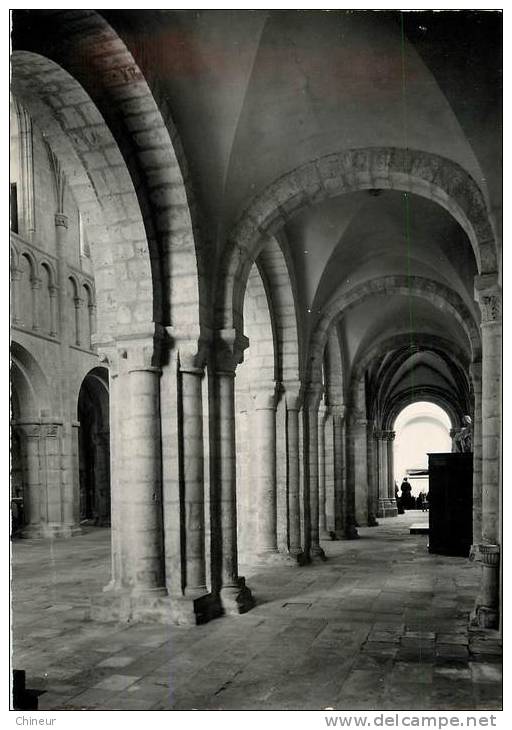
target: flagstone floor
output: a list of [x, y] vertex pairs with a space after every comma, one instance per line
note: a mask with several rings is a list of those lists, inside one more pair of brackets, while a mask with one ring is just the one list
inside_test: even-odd
[[109, 529], [91, 528], [71, 540], [49, 541], [21, 540], [13, 542], [13, 668], [27, 670], [27, 688], [40, 690], [39, 709], [98, 710], [318, 710], [326, 708], [341, 710], [498, 710], [502, 700], [501, 647], [497, 633], [468, 632], [468, 617], [478, 585], [479, 567], [465, 559], [430, 555], [427, 551], [427, 535], [409, 535], [409, 525], [427, 518], [414, 510], [396, 518], [381, 519], [379, 527], [359, 529], [361, 540], [323, 543], [328, 561], [302, 568], [242, 569], [258, 605], [244, 616], [224, 617], [199, 627], [103, 624], [85, 620], [89, 597], [109, 581]]

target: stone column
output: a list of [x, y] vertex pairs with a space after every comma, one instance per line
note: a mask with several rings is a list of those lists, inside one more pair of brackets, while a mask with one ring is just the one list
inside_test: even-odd
[[54, 285], [49, 285], [50, 307], [50, 322], [51, 320], [49, 336], [54, 338], [58, 336], [57, 320], [58, 318], [58, 288]]
[[306, 419], [305, 430], [307, 449], [307, 469], [306, 473], [307, 497], [309, 503], [310, 559], [315, 560], [325, 560], [325, 554], [319, 543], [319, 484], [318, 461], [319, 456], [318, 445], [318, 411], [323, 389], [322, 383], [311, 383], [306, 391], [305, 404], [305, 415]]
[[356, 449], [355, 442], [357, 426], [357, 417], [353, 412], [349, 412], [346, 434], [346, 479], [344, 499], [345, 519], [344, 527], [346, 539], [355, 539], [360, 538], [357, 531], [356, 514]]
[[124, 384], [127, 389], [115, 394], [122, 399], [124, 427], [122, 448], [123, 468], [122, 489], [120, 495], [122, 514], [121, 536], [124, 586], [134, 593], [164, 593], [164, 578], [162, 524], [161, 443], [159, 401], [159, 383], [161, 372], [155, 355], [153, 342], [141, 340], [124, 344], [119, 343]]
[[21, 320], [20, 316], [21, 312], [21, 299], [20, 282], [22, 275], [22, 270], [14, 267], [11, 270], [11, 288], [12, 292], [11, 301], [12, 326], [17, 326], [21, 324]]
[[32, 321], [31, 330], [38, 332], [40, 329], [40, 321], [39, 312], [40, 308], [39, 303], [39, 292], [41, 289], [41, 285], [42, 283], [40, 277], [33, 276], [30, 280], [32, 300]]
[[482, 362], [473, 362], [470, 366], [470, 375], [473, 386], [474, 403], [472, 440], [473, 450], [473, 549], [480, 544], [482, 537]]
[[256, 542], [256, 554], [258, 562], [276, 564], [297, 564], [291, 557], [279, 552], [277, 544], [277, 505], [276, 482], [276, 392], [275, 383], [267, 387], [252, 393], [254, 405], [252, 418], [253, 424], [253, 469], [254, 487], [256, 495], [256, 521], [257, 525]]
[[345, 406], [336, 404], [332, 406], [333, 430], [334, 470], [334, 533], [337, 538], [342, 538], [346, 537], [346, 509], [345, 488], [346, 484], [345, 475], [345, 427], [344, 423], [345, 411]]
[[42, 489], [41, 480], [40, 447], [41, 429], [39, 422], [17, 422], [15, 428], [21, 437], [23, 460], [23, 499], [24, 525], [21, 534], [25, 537], [39, 537], [41, 533], [41, 493]]
[[368, 484], [367, 461], [367, 430], [368, 422], [366, 418], [358, 417], [355, 421], [352, 428], [354, 445], [354, 473], [355, 511], [355, 517], [357, 525], [363, 525], [368, 524], [369, 519], [368, 510]]
[[[70, 535], [79, 533], [79, 469], [78, 458], [73, 459], [73, 438], [78, 436], [77, 428], [73, 428], [73, 423], [76, 416], [76, 409], [75, 394], [70, 393], [69, 372], [69, 347], [71, 343], [69, 317], [72, 313], [68, 312], [67, 285], [67, 259], [69, 247], [68, 232], [68, 217], [62, 212], [58, 212], [54, 216], [58, 279], [56, 325], [60, 341], [60, 352], [61, 370], [60, 375], [61, 397], [61, 411], [63, 415], [62, 442], [62, 485], [64, 520]], [[58, 186], [62, 193], [64, 183], [61, 176]]]
[[119, 339], [114, 345], [100, 346], [100, 360], [109, 362], [110, 390], [110, 418], [112, 579], [100, 595], [93, 597], [91, 604], [91, 617], [101, 621], [119, 620], [124, 621], [150, 620], [169, 623], [174, 620], [173, 607], [166, 588], [163, 530], [162, 479], [162, 443], [160, 413], [160, 380], [164, 332], [148, 323], [145, 330], [129, 339]]
[[87, 349], [92, 349], [92, 339], [95, 333], [96, 325], [96, 305], [93, 303], [88, 303], [88, 308], [89, 330], [91, 341], [87, 345]]
[[67, 274], [66, 257], [68, 242], [68, 217], [60, 212], [55, 215], [55, 228], [58, 276], [58, 329], [62, 345], [69, 346], [69, 332], [67, 306], [67, 294], [66, 290], [67, 282]]
[[300, 517], [300, 475], [299, 452], [299, 424], [300, 398], [299, 391], [287, 390], [285, 394], [287, 411], [287, 439], [288, 461], [288, 510], [289, 532], [289, 548], [290, 554], [296, 556], [298, 561], [302, 561], [304, 554], [301, 538]]
[[83, 346], [82, 339], [82, 333], [81, 310], [83, 306], [83, 299], [77, 296], [73, 299], [75, 311], [75, 340], [74, 344], [78, 346]]
[[378, 473], [378, 509], [377, 516], [382, 518], [387, 516], [388, 488], [388, 464], [387, 443], [384, 438], [383, 431], [379, 429], [375, 429], [373, 434], [377, 447]]
[[378, 522], [376, 518], [379, 504], [378, 498], [379, 490], [379, 455], [377, 451], [377, 444], [373, 435], [374, 427], [370, 425], [366, 428], [367, 446], [367, 472], [368, 494], [367, 500], [368, 510], [368, 519], [367, 523], [369, 527], [378, 526]]
[[390, 430], [386, 431], [387, 461], [388, 485], [388, 516], [397, 516], [398, 512], [395, 493], [394, 466], [394, 449], [395, 431]]
[[216, 517], [216, 525], [211, 528], [215, 530], [215, 552], [214, 559], [218, 561], [220, 585], [220, 596], [224, 612], [228, 614], [242, 613], [250, 609], [254, 603], [251, 592], [245, 584], [244, 578], [238, 575], [236, 484], [235, 402], [234, 385], [235, 369], [247, 344], [247, 339], [238, 335], [235, 330], [223, 330], [217, 334], [216, 344], [215, 386], [216, 424], [217, 428], [216, 451], [216, 483], [215, 487]]
[[319, 490], [319, 536], [320, 540], [330, 540], [330, 535], [327, 529], [326, 506], [326, 441], [325, 437], [326, 421], [329, 414], [324, 401], [322, 401], [319, 407], [318, 428], [318, 468]]
[[65, 513], [63, 487], [61, 483], [61, 447], [62, 425], [57, 423], [44, 423], [42, 427], [44, 458], [44, 466], [46, 505], [46, 521], [45, 532], [47, 536], [67, 536], [68, 528], [65, 524], [64, 517]]
[[123, 396], [125, 392], [124, 381], [119, 371], [119, 353], [115, 347], [100, 348], [99, 357], [101, 362], [108, 367], [109, 375], [109, 425], [110, 443], [109, 447], [110, 461], [110, 513], [111, 535], [111, 580], [103, 589], [105, 593], [119, 591], [124, 587], [122, 577], [123, 573], [122, 534], [123, 529], [122, 500], [123, 480], [122, 467], [123, 463], [122, 444], [122, 436], [125, 404]]
[[475, 295], [481, 310], [482, 360], [482, 543], [479, 549], [482, 571], [481, 590], [476, 602], [475, 611], [475, 621], [479, 626], [487, 628], [497, 628], [499, 624], [499, 606], [500, 602], [499, 579], [500, 545], [500, 459], [501, 415], [500, 411], [501, 397], [501, 292], [497, 284], [497, 275], [489, 274], [475, 277]]
[[184, 561], [182, 568], [185, 597], [198, 598], [206, 593], [205, 538], [204, 489], [203, 422], [202, 395], [202, 379], [204, 375], [203, 368], [195, 366], [191, 359], [180, 355], [182, 422], [183, 499], [182, 510], [184, 524], [182, 528], [183, 535], [182, 554]]
[[375, 431], [375, 437], [377, 441], [378, 456], [379, 498], [379, 517], [388, 517], [397, 515], [397, 507], [394, 492], [393, 461], [393, 442], [395, 435], [395, 431], [381, 430]]

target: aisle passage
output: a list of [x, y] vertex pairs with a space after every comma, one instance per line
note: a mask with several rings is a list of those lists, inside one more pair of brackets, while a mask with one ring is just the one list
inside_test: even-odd
[[101, 624], [85, 620], [89, 597], [109, 581], [109, 530], [92, 528], [85, 534], [66, 541], [19, 540], [13, 544], [13, 598], [14, 618], [13, 667], [26, 670], [28, 688], [44, 691], [39, 698], [39, 709], [211, 710], [290, 709], [320, 710], [328, 707], [342, 710], [499, 709], [501, 705], [501, 647], [496, 633], [468, 632], [468, 617], [478, 585], [479, 567], [466, 559], [428, 555], [426, 535], [409, 535], [410, 524], [426, 519], [423, 513], [412, 511], [372, 528], [360, 528], [360, 540], [322, 543], [329, 560], [302, 568], [241, 569], [257, 600], [256, 608], [243, 616], [226, 617], [198, 627]]

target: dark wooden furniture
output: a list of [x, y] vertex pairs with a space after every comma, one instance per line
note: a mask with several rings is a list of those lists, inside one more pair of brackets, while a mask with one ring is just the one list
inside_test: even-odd
[[472, 501], [473, 453], [429, 453], [429, 553], [468, 557], [472, 542]]

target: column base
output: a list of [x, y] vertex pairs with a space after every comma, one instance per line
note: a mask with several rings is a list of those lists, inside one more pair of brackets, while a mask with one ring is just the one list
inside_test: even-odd
[[499, 545], [484, 543], [472, 546], [473, 554], [482, 565], [482, 572], [480, 590], [470, 620], [470, 625], [484, 629], [499, 629], [500, 614], [499, 609], [499, 573], [500, 549]]
[[126, 589], [111, 589], [92, 597], [90, 601], [89, 618], [101, 622], [115, 621], [122, 622], [142, 622], [178, 625], [193, 625], [202, 624], [221, 615], [222, 611], [219, 599], [214, 594], [208, 593], [194, 597], [190, 596], [170, 596], [164, 588], [147, 591], [135, 592]]
[[355, 524], [351, 524], [346, 527], [344, 535], [344, 539], [349, 540], [355, 539], [359, 539], [360, 537], [357, 530], [357, 526]]
[[343, 539], [344, 535], [343, 531], [341, 530], [330, 530], [325, 538], [320, 537], [322, 539], [330, 541], [335, 541]]
[[480, 606], [476, 605], [473, 610], [470, 617], [470, 626], [481, 629], [499, 629], [499, 612], [495, 609], [484, 606]]
[[285, 567], [297, 567], [298, 563], [298, 558], [294, 555], [277, 551], [270, 551], [266, 553], [261, 553], [257, 555], [254, 564], [266, 566]]
[[373, 513], [369, 513], [368, 517], [367, 526], [370, 527], [374, 527], [379, 525], [378, 521], [377, 521], [375, 516]]
[[323, 549], [319, 546], [312, 546], [310, 550], [310, 562], [326, 562], [327, 558]]
[[28, 525], [24, 527], [16, 533], [16, 536], [24, 539], [54, 539], [69, 538], [84, 533], [81, 527], [77, 525], [68, 525], [58, 523], [60, 524], [48, 524]]
[[244, 577], [238, 577], [238, 586], [231, 586], [223, 587], [220, 592], [220, 601], [224, 615], [236, 615], [245, 613], [255, 606], [255, 602], [250, 589], [246, 586]]
[[398, 509], [395, 500], [389, 499], [387, 498], [379, 500], [378, 508], [377, 513], [377, 517], [382, 518], [390, 517], [394, 517], [398, 515]]

